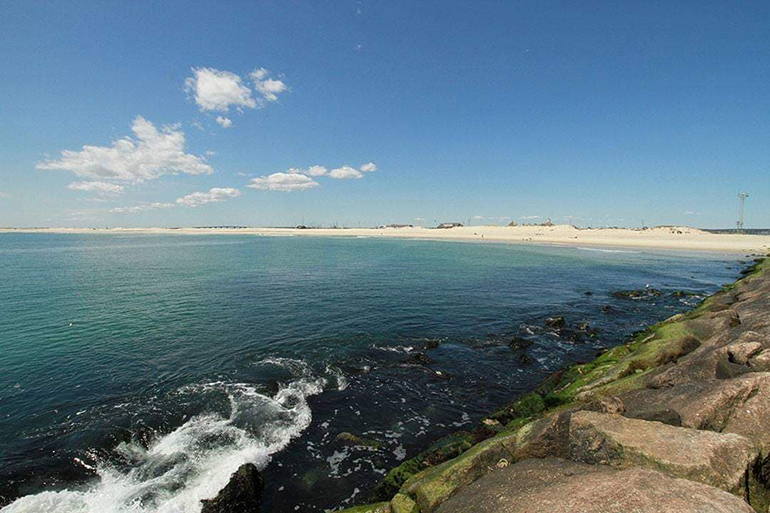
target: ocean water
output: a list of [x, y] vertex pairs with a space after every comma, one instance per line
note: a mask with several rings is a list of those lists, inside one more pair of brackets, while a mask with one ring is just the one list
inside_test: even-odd
[[[623, 342], [632, 332], [686, 309], [738, 276], [736, 256], [496, 244], [342, 238], [222, 236], [0, 234], [0, 503], [3, 512], [198, 512], [201, 499], [213, 497], [240, 463], [256, 462], [267, 480], [265, 512], [322, 511], [365, 501], [385, 472], [443, 435], [472, 426], [481, 416], [529, 389], [563, 364], [592, 359], [601, 349]], [[574, 341], [543, 328], [544, 318], [562, 314], [571, 325], [584, 320], [599, 330], [597, 338]], [[613, 291], [649, 286], [663, 290], [664, 295], [634, 301], [612, 298]], [[532, 340], [529, 364], [506, 344], [515, 334]], [[344, 431], [372, 440], [372, 447], [349, 447], [337, 438]], [[416, 362], [416, 354], [425, 354], [430, 361]], [[696, 296], [671, 295], [684, 290]]]

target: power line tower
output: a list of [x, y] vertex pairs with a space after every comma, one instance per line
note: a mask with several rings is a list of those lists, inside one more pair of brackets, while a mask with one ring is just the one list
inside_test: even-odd
[[744, 222], [744, 210], [745, 200], [749, 195], [746, 193], [739, 193], [738, 198], [739, 196], [739, 209], [737, 225], [738, 232], [743, 232]]

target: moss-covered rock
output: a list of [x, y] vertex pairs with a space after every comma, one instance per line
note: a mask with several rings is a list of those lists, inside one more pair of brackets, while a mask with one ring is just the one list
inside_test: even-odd
[[389, 502], [381, 502], [378, 503], [354, 507], [338, 511], [338, 513], [393, 513], [391, 506]]
[[451, 496], [461, 487], [470, 484], [496, 466], [501, 459], [509, 460], [512, 456], [511, 449], [515, 446], [516, 435], [499, 435], [476, 445], [455, 459], [427, 469], [413, 476], [404, 484], [402, 491], [416, 502], [422, 513], [430, 513]]

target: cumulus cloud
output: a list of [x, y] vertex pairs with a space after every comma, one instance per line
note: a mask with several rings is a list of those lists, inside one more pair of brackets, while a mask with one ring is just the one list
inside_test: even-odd
[[315, 165], [308, 168], [307, 170], [299, 168], [289, 168], [286, 173], [293, 174], [302, 174], [315, 177], [322, 176], [326, 175], [328, 171], [326, 167], [318, 165]]
[[60, 159], [49, 159], [36, 164], [36, 169], [47, 170], [63, 170], [72, 172], [79, 177], [94, 180], [110, 180], [130, 182], [139, 182], [156, 179], [166, 174], [177, 174], [181, 173], [194, 175], [211, 174], [213, 170], [203, 157], [185, 153], [185, 135], [178, 125], [163, 126], [159, 131], [150, 121], [138, 115], [132, 124], [133, 138], [128, 136], [113, 142], [111, 146], [96, 146], [86, 145], [79, 151], [63, 150]]
[[[271, 77], [269, 71], [263, 68], [254, 69], [249, 75], [257, 94], [255, 99], [253, 92], [239, 75], [228, 71], [222, 71], [212, 68], [192, 68], [193, 76], [185, 79], [185, 90], [203, 112], [211, 111], [228, 112], [231, 106], [240, 111], [246, 108], [253, 109], [278, 100], [278, 95], [288, 90], [288, 86], [282, 81]], [[223, 124], [218, 117], [216, 122]]]
[[278, 94], [285, 92], [288, 88], [284, 82], [280, 80], [270, 78], [270, 72], [264, 68], [259, 68], [250, 73], [250, 76], [253, 81], [255, 88], [261, 96], [263, 102], [273, 102], [278, 100]]
[[194, 207], [211, 203], [223, 201], [227, 199], [237, 197], [241, 195], [241, 191], [234, 188], [213, 188], [206, 192], [196, 192], [177, 199], [176, 203], [181, 206]]
[[237, 109], [248, 108], [254, 108], [258, 105], [252, 96], [252, 91], [242, 83], [242, 78], [231, 72], [202, 67], [203, 68], [192, 68], [193, 76], [186, 79], [185, 84], [185, 90], [193, 97], [195, 102], [202, 111], [218, 111], [227, 112], [232, 105]]
[[226, 128], [230, 128], [232, 125], [232, 120], [226, 117], [220, 116], [216, 117], [216, 121], [221, 127]]
[[76, 182], [70, 183], [67, 187], [72, 190], [91, 192], [102, 195], [116, 195], [124, 192], [124, 187], [119, 185], [104, 182], [94, 181], [86, 182]]
[[360, 171], [365, 172], [373, 172], [377, 170], [377, 166], [372, 162], [370, 162], [365, 164], [360, 167]]
[[363, 173], [357, 169], [353, 168], [349, 166], [341, 166], [343, 167], [332, 169], [329, 173], [329, 177], [336, 179], [359, 179], [363, 177]]
[[296, 173], [274, 173], [267, 176], [258, 177], [251, 180], [247, 187], [259, 190], [263, 190], [289, 192], [308, 189], [319, 186], [319, 184], [307, 175]]

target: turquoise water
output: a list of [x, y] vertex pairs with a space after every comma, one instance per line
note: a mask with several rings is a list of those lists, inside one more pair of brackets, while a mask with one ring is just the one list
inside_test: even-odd
[[[199, 500], [214, 495], [241, 462], [255, 461], [267, 477], [266, 511], [318, 511], [364, 500], [384, 472], [443, 434], [462, 429], [566, 363], [590, 359], [603, 348], [622, 342], [631, 332], [694, 305], [698, 297], [672, 297], [669, 292], [684, 290], [703, 295], [738, 277], [736, 258], [715, 254], [701, 255], [494, 244], [343, 238], [223, 236], [0, 234], [0, 504], [11, 504], [2, 511], [199, 512]], [[563, 314], [571, 324], [586, 320], [600, 331], [595, 339], [575, 341], [543, 329], [544, 318]], [[664, 290], [664, 296], [634, 302], [611, 298], [612, 291], [648, 286]], [[377, 449], [349, 448], [335, 439], [340, 432], [351, 432], [379, 442]], [[516, 333], [532, 340], [529, 364], [506, 344]], [[415, 365], [414, 354], [424, 352], [431, 363]]]

